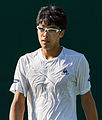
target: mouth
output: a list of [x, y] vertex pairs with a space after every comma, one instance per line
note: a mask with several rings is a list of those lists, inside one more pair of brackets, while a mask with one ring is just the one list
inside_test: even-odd
[[49, 41], [47, 40], [41, 40], [41, 42], [45, 44], [49, 43]]

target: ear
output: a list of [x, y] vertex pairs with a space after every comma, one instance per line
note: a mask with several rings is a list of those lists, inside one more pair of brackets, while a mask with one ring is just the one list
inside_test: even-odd
[[65, 30], [63, 30], [62, 32], [61, 30], [60, 37], [61, 38], [64, 36]]

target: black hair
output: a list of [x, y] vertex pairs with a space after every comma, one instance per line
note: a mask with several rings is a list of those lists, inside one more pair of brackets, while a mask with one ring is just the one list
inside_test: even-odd
[[55, 24], [57, 26], [62, 30], [66, 29], [67, 23], [67, 17], [63, 9], [57, 6], [44, 6], [46, 7], [41, 7], [41, 9], [40, 9], [37, 17], [36, 22], [37, 25], [42, 24], [43, 21], [47, 22], [47, 25]]

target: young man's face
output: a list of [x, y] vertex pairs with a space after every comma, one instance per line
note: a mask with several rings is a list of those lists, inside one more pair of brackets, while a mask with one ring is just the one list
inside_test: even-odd
[[[53, 24], [52, 24], [48, 26], [47, 25], [45, 22], [41, 22], [43, 23], [38, 25], [38, 29], [37, 34], [38, 32], [38, 37], [41, 47], [47, 50], [51, 49], [54, 50], [52, 49], [59, 46], [60, 37], [61, 38], [62, 38], [64, 34], [64, 31], [60, 31], [60, 28], [57, 26]], [[57, 28], [57, 32], [56, 30]]]

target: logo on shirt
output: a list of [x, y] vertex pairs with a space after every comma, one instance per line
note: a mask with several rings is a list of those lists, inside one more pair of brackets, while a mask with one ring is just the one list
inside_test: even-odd
[[90, 83], [90, 76], [88, 80]]
[[13, 83], [16, 83], [20, 81], [18, 79], [14, 79]]
[[68, 75], [69, 74], [66, 68], [64, 68], [63, 71], [62, 75], [63, 74]]

